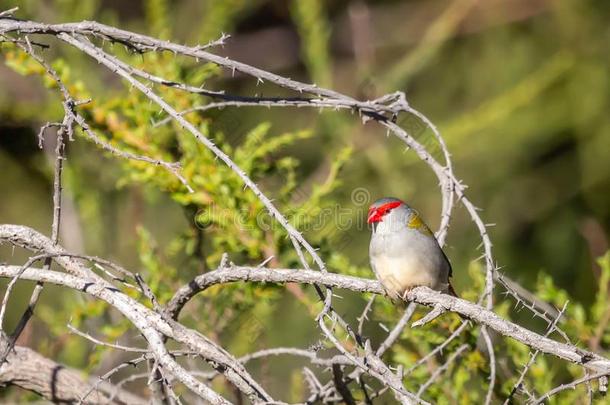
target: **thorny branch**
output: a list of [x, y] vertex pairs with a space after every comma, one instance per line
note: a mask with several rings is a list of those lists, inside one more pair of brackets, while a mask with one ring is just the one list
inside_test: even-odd
[[[40, 130], [41, 138], [49, 128], [58, 128], [53, 200], [54, 213], [50, 239], [24, 226], [0, 225], [0, 240], [31, 251], [34, 256], [24, 266], [0, 265], [0, 277], [37, 281], [30, 314], [23, 317], [21, 331], [30, 317], [43, 283], [52, 283], [79, 291], [107, 302], [127, 318], [146, 340], [148, 348], [140, 349], [105, 343], [73, 328], [75, 333], [95, 343], [121, 350], [145, 352], [134, 364], [150, 361], [149, 380], [162, 378], [169, 400], [180, 402], [170, 385], [178, 381], [209, 403], [222, 404], [229, 402], [196, 377], [203, 375], [206, 382], [221, 374], [253, 403], [276, 402], [248, 372], [244, 364], [255, 358], [278, 355], [298, 356], [309, 360], [313, 365], [333, 370], [333, 379], [324, 385], [308, 367], [302, 371], [311, 391], [308, 401], [353, 401], [348, 384], [357, 380], [367, 403], [389, 389], [400, 403], [427, 403], [419, 397], [470, 347], [463, 343], [448, 357], [446, 362], [431, 372], [429, 379], [415, 394], [406, 389], [403, 381], [413, 370], [441, 352], [472, 324], [466, 320], [442, 343], [405, 371], [400, 367], [396, 370], [381, 359], [384, 353], [397, 342], [410, 321], [418, 304], [433, 308], [432, 313], [418, 322], [420, 326], [447, 312], [455, 312], [479, 325], [489, 358], [491, 374], [485, 403], [491, 403], [494, 396], [496, 362], [490, 330], [519, 341], [539, 353], [549, 354], [581, 366], [593, 374], [555, 389], [537, 400], [541, 401], [561, 390], [610, 374], [610, 360], [578, 348], [559, 327], [564, 309], [559, 313], [497, 270], [487, 226], [466, 194], [466, 187], [454, 174], [450, 154], [439, 131], [427, 117], [409, 105], [403, 92], [392, 93], [374, 100], [360, 101], [338, 92], [287, 78], [208, 52], [208, 48], [226, 40], [226, 36], [208, 46], [185, 46], [90, 21], [62, 24], [47, 24], [14, 19], [14, 9], [0, 13], [0, 41], [12, 42], [44, 67], [46, 73], [56, 81], [63, 99], [64, 115], [62, 122], [47, 123]], [[442, 246], [446, 238], [455, 204], [462, 202], [480, 235], [486, 271], [485, 285], [477, 304], [421, 288], [414, 289], [405, 297], [412, 303], [376, 351], [363, 336], [362, 329], [373, 301], [369, 301], [355, 329], [333, 309], [332, 287], [383, 295], [383, 290], [376, 281], [328, 273], [323, 259], [316, 250], [276, 207], [253, 180], [218, 146], [200, 132], [186, 117], [191, 112], [220, 108], [249, 106], [268, 107], [306, 107], [356, 111], [365, 121], [375, 122], [405, 143], [437, 175], [442, 199], [441, 222], [436, 235]], [[161, 125], [173, 121], [199, 141], [240, 177], [287, 233], [301, 262], [302, 269], [277, 269], [230, 266], [223, 262], [217, 270], [199, 276], [178, 290], [165, 307], [161, 306], [141, 277], [101, 259], [95, 261], [135, 281], [141, 292], [153, 305], [152, 310], [121, 291], [122, 286], [134, 287], [121, 278], [110, 275], [115, 286], [83, 265], [90, 258], [67, 253], [58, 243], [61, 206], [61, 173], [66, 141], [72, 141], [73, 127], [81, 128], [84, 135], [105, 150], [119, 157], [161, 166], [173, 175], [190, 191], [194, 191], [181, 173], [180, 164], [122, 151], [111, 145], [94, 132], [78, 109], [80, 102], [74, 100], [51, 65], [34, 51], [29, 35], [53, 36], [85, 53], [138, 90], [165, 112], [166, 116], [154, 125]], [[293, 348], [267, 349], [238, 359], [197, 331], [186, 328], [178, 322], [181, 309], [196, 295], [211, 286], [235, 281], [312, 284], [325, 305], [315, 320], [327, 341], [340, 353], [326, 358], [316, 351]], [[130, 65], [104, 49], [96, 40], [121, 44], [140, 53], [167, 51], [199, 61], [212, 62], [233, 72], [240, 72], [261, 82], [266, 81], [297, 94], [292, 97], [255, 97], [229, 94], [166, 79]], [[515, 300], [549, 325], [547, 335], [541, 335], [502, 318], [493, 312], [493, 294], [496, 281]], [[396, 122], [399, 115], [411, 115], [422, 121], [433, 134], [442, 152], [444, 162], [438, 162], [429, 150]], [[208, 97], [213, 101], [180, 112], [153, 90], [153, 84]], [[177, 362], [166, 346], [167, 339], [172, 339], [215, 369], [204, 374], [187, 370]], [[336, 335], [340, 327], [355, 344], [355, 349], [343, 344]], [[364, 375], [375, 379], [384, 387], [375, 393], [363, 380]], [[546, 336], [553, 331], [560, 332], [566, 343], [555, 341]], [[534, 354], [521, 373], [516, 390], [534, 360]], [[125, 366], [123, 362], [99, 381], [106, 380]], [[9, 347], [0, 360], [4, 360], [20, 332], [18, 327]], [[0, 312], [0, 321], [8, 304], [9, 287]], [[65, 272], [50, 271], [51, 262], [57, 263]], [[97, 388], [91, 387], [79, 401], [84, 401]], [[39, 259], [46, 260], [40, 270], [32, 266]], [[318, 270], [310, 270], [311, 259]]]

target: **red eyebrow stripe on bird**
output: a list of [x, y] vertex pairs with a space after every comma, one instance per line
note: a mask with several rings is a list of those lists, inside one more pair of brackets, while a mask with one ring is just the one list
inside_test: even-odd
[[383, 205], [378, 208], [377, 207], [377, 211], [383, 214], [384, 213], [388, 211], [401, 205], [402, 204], [400, 201], [396, 201], [394, 202], [390, 202]]
[[386, 212], [403, 204], [399, 201], [393, 201], [395, 202], [390, 202], [383, 205], [377, 208], [373, 207], [370, 208], [369, 213], [374, 212], [378, 213], [379, 216], [383, 216]]
[[372, 206], [369, 210], [367, 218], [367, 222], [368, 224], [379, 222], [388, 211], [399, 206], [403, 203], [399, 201], [394, 201], [382, 205], [378, 207]]

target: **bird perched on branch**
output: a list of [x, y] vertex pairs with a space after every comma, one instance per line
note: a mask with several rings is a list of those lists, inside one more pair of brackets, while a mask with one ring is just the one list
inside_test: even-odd
[[446, 293], [457, 296], [449, 280], [452, 274], [452, 269], [448, 259], [438, 243], [434, 235], [420, 217], [418, 213], [398, 198], [387, 197], [375, 201], [371, 206], [368, 212], [367, 222], [372, 225], [372, 235], [369, 250], [371, 266], [377, 278], [391, 298], [401, 300], [406, 292], [414, 287], [423, 286]]

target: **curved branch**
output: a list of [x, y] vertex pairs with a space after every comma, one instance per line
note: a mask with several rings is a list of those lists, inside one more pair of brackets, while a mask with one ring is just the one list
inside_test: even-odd
[[338, 287], [359, 292], [370, 292], [384, 295], [383, 290], [377, 280], [365, 279], [333, 273], [326, 273], [322, 277], [320, 272], [302, 269], [275, 269], [252, 267], [232, 266], [200, 275], [179, 289], [170, 300], [166, 306], [167, 313], [172, 317], [179, 312], [188, 301], [197, 294], [214, 285], [242, 281], [282, 283], [292, 282], [304, 284], [319, 284], [329, 287]]
[[[485, 302], [485, 307], [424, 289], [415, 289], [406, 295], [406, 299], [435, 308], [434, 315], [454, 311], [483, 325], [483, 335], [490, 328], [540, 351], [551, 354], [593, 370], [607, 372], [610, 363], [607, 359], [579, 349], [570, 343], [558, 343], [499, 317], [493, 311], [494, 280], [498, 280], [518, 301], [524, 298], [498, 275], [492, 253], [492, 246], [487, 229], [476, 208], [465, 196], [465, 187], [454, 174], [449, 152], [434, 124], [425, 116], [409, 106], [403, 92], [393, 93], [371, 101], [359, 101], [341, 93], [296, 81], [204, 51], [202, 46], [189, 47], [93, 22], [46, 24], [4, 17], [0, 13], [0, 35], [11, 32], [32, 51], [27, 33], [48, 34], [57, 37], [86, 53], [134, 86], [209, 149], [237, 174], [287, 232], [305, 270], [239, 267], [221, 268], [198, 278], [178, 291], [169, 303], [165, 313], [155, 308], [151, 310], [130, 298], [90, 271], [77, 258], [61, 257], [54, 259], [72, 275], [60, 274], [64, 277], [57, 283], [68, 286], [65, 277], [72, 277], [77, 284], [84, 284], [83, 291], [106, 301], [123, 313], [144, 335], [154, 353], [156, 364], [164, 368], [199, 395], [214, 403], [226, 403], [224, 399], [194, 378], [168, 355], [164, 339], [170, 337], [198, 352], [253, 401], [267, 401], [271, 399], [234, 357], [196, 332], [186, 328], [168, 317], [177, 318], [180, 310], [194, 295], [212, 285], [238, 281], [312, 284], [324, 302], [324, 308], [316, 319], [320, 328], [331, 342], [356, 366], [383, 377], [382, 381], [393, 388], [399, 400], [409, 403], [411, 394], [402, 389], [401, 373], [395, 374], [369, 349], [366, 357], [353, 357], [325, 324], [326, 315], [331, 315], [365, 351], [360, 337], [332, 308], [331, 287], [384, 294], [376, 281], [327, 273], [325, 263], [315, 249], [286, 219], [274, 204], [233, 160], [170, 105], [148, 86], [158, 84], [226, 101], [204, 105], [202, 109], [225, 106], [261, 105], [279, 107], [288, 105], [351, 109], [385, 127], [414, 150], [420, 159], [432, 169], [439, 180], [442, 197], [441, 223], [436, 235], [442, 245], [446, 236], [456, 196], [463, 203], [481, 236], [486, 266], [486, 282], [478, 304]], [[246, 74], [260, 81], [266, 80], [284, 88], [314, 96], [266, 98], [233, 96], [165, 79], [133, 67], [91, 42], [89, 36], [121, 43], [139, 52], [167, 51], [215, 63], [219, 66]], [[26, 227], [0, 226], [0, 238], [34, 251], [54, 255], [64, 251], [58, 246], [53, 246], [48, 239]], [[445, 159], [444, 165], [435, 159], [427, 148], [394, 122], [399, 113], [413, 114], [431, 129], [441, 148]], [[105, 149], [125, 157], [162, 165], [173, 173], [188, 187], [176, 164], [120, 153], [106, 145]], [[72, 114], [87, 135], [99, 141], [74, 110]], [[47, 268], [35, 275], [29, 268], [22, 277], [50, 277], [52, 272]], [[311, 271], [303, 250], [309, 254], [321, 272]], [[495, 369], [492, 343], [486, 338], [493, 374]], [[404, 319], [396, 328], [395, 338], [408, 320]], [[490, 402], [494, 381], [493, 376], [486, 399]], [[327, 293], [323, 293], [319, 286], [327, 286]], [[528, 306], [534, 314], [540, 316], [537, 310]], [[447, 344], [455, 333], [440, 348]]]
[[[505, 336], [510, 337], [530, 347], [596, 371], [610, 370], [610, 360], [591, 352], [580, 349], [574, 345], [558, 342], [509, 321], [480, 305], [423, 287], [413, 289], [407, 293], [406, 300], [434, 308], [440, 308], [445, 312], [455, 312], [480, 324], [488, 327]], [[257, 282], [317, 284], [345, 289], [358, 292], [365, 292], [386, 295], [378, 281], [333, 273], [324, 273], [302, 269], [277, 269], [237, 266], [231, 266], [200, 275], [177, 291], [168, 304], [167, 308], [177, 310], [196, 294], [214, 285], [242, 281]]]
[[[54, 275], [48, 282], [67, 286], [89, 294], [105, 301], [127, 317], [147, 340], [156, 361], [190, 389], [211, 403], [223, 404], [228, 402], [215, 392], [197, 380], [172, 358], [165, 347], [162, 334], [184, 344], [208, 361], [221, 366], [227, 379], [253, 400], [271, 400], [271, 398], [236, 359], [197, 332], [189, 329], [175, 322], [169, 322], [164, 317], [128, 296], [81, 264], [80, 260], [70, 257], [58, 256], [53, 260], [71, 274], [54, 272], [40, 273]], [[0, 241], [4, 240], [32, 251], [54, 254], [66, 253], [60, 246], [52, 244], [48, 238], [30, 228], [24, 226], [0, 224]], [[31, 269], [24, 272], [20, 279], [27, 279]]]
[[[477, 304], [423, 287], [417, 287], [406, 294], [406, 300], [431, 307], [440, 306], [446, 311], [457, 313], [494, 330], [500, 334], [514, 339], [530, 347], [598, 372], [610, 372], [610, 360], [596, 354], [565, 343], [558, 342], [509, 321]], [[198, 277], [190, 283], [199, 292], [213, 285], [242, 281], [269, 283], [290, 283], [316, 284], [361, 292], [366, 292], [385, 295], [383, 288], [378, 281], [351, 276], [300, 269], [275, 269], [238, 266], [216, 270]], [[78, 278], [57, 272], [28, 269], [22, 274], [22, 279], [47, 282], [61, 285], [93, 295], [103, 299], [103, 287]], [[20, 270], [20, 266], [0, 266], [0, 277], [10, 277]], [[187, 291], [184, 288], [178, 291]]]

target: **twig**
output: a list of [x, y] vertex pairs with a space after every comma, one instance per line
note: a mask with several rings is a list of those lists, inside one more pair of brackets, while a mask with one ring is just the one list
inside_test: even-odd
[[108, 347], [128, 352], [147, 353], [151, 352], [147, 349], [144, 349], [125, 346], [101, 341], [101, 340], [95, 338], [89, 334], [81, 331], [76, 328], [70, 324], [66, 324], [67, 328], [73, 333], [78, 335], [92, 342], [97, 345]]
[[486, 394], [485, 403], [487, 405], [491, 404], [493, 399], [493, 393], [495, 385], [496, 379], [496, 362], [494, 348], [491, 338], [487, 328], [484, 324], [481, 328], [480, 332], [484, 340], [487, 349], [487, 353], [489, 357], [490, 371], [489, 384], [488, 389]]
[[[65, 136], [71, 139], [73, 128], [73, 120], [68, 113], [73, 102], [59, 76], [47, 63], [41, 63], [46, 70], [57, 83], [64, 97], [63, 103], [65, 115], [62, 123], [57, 132], [57, 142], [55, 152], [54, 179], [53, 186], [53, 218], [51, 230], [51, 240], [54, 245], [57, 245], [59, 236], [59, 230], [61, 218], [61, 203], [63, 161], [65, 158]], [[32, 293], [27, 307], [10, 337], [9, 342], [9, 352], [21, 334], [32, 316], [44, 286], [41, 282], [37, 282]], [[28, 36], [25, 36], [28, 46], [17, 43], [17, 45], [26, 52], [34, 57], [35, 55], [29, 44]], [[52, 260], [49, 256], [44, 263], [44, 269], [49, 270]], [[0, 366], [6, 359], [8, 351], [0, 355]]]
[[463, 352], [469, 348], [468, 344], [463, 344], [456, 349], [442, 366], [436, 369], [434, 372], [425, 383], [421, 385], [416, 395], [419, 397], [425, 392], [442, 373], [446, 371], [449, 367]]
[[[521, 386], [526, 375], [531, 366], [533, 365], [540, 351], [536, 351], [531, 355], [529, 360], [522, 370], [517, 381], [514, 385], [509, 395], [505, 400], [503, 405], [508, 405], [514, 395]], [[553, 323], [547, 330], [544, 336], [546, 337], [550, 335], [556, 328], [557, 323], [565, 312], [567, 308], [568, 302], [566, 302], [558, 315], [555, 319]]]
[[575, 389], [578, 385], [589, 382], [593, 380], [602, 378], [608, 376], [610, 372], [600, 372], [583, 377], [566, 384], [562, 384], [554, 388], [538, 398], [531, 402], [531, 405], [536, 405], [542, 403], [549, 398], [554, 395], [564, 390], [569, 389]]
[[[486, 225], [472, 202], [465, 195], [465, 187], [454, 174], [449, 152], [439, 131], [427, 117], [410, 106], [403, 92], [392, 93], [371, 101], [361, 101], [331, 90], [296, 81], [204, 51], [207, 47], [222, 44], [226, 37], [207, 45], [188, 47], [93, 22], [62, 24], [44, 24], [7, 18], [14, 10], [0, 14], [0, 35], [11, 33], [18, 38], [5, 37], [41, 63], [58, 84], [64, 98], [64, 120], [61, 124], [47, 123], [40, 132], [57, 125], [61, 140], [72, 139], [72, 125], [77, 123], [89, 138], [106, 150], [120, 157], [162, 166], [174, 175], [191, 191], [177, 164], [120, 151], [99, 138], [75, 110], [77, 105], [50, 66], [33, 52], [27, 33], [45, 34], [57, 37], [86, 53], [124, 79], [162, 109], [169, 116], [162, 121], [173, 120], [190, 133], [236, 173], [286, 231], [304, 270], [254, 268], [231, 266], [202, 275], [176, 292], [166, 309], [172, 317], [166, 317], [142, 278], [136, 278], [141, 289], [153, 304], [152, 311], [128, 297], [66, 255], [55, 260], [70, 274], [59, 273], [58, 283], [73, 288], [77, 285], [86, 292], [110, 303], [127, 317], [146, 338], [154, 355], [148, 359], [155, 362], [153, 376], [167, 388], [171, 400], [178, 401], [169, 384], [174, 377], [207, 401], [224, 404], [224, 398], [196, 380], [171, 358], [165, 346], [165, 339], [170, 337], [198, 352], [253, 402], [274, 402], [235, 358], [208, 339], [174, 321], [187, 301], [210, 285], [241, 280], [259, 282], [297, 282], [313, 284], [324, 305], [316, 319], [323, 334], [342, 354], [329, 359], [318, 358], [316, 353], [303, 355], [315, 363], [336, 366], [346, 363], [357, 368], [349, 377], [366, 372], [391, 389], [399, 402], [410, 402], [418, 399], [402, 387], [403, 370], [394, 373], [379, 358], [398, 338], [411, 316], [417, 302], [434, 308], [420, 323], [425, 322], [448, 311], [454, 311], [483, 325], [481, 332], [490, 354], [491, 381], [486, 398], [488, 404], [492, 398], [496, 370], [495, 357], [487, 328], [516, 339], [534, 349], [560, 357], [593, 371], [606, 370], [610, 365], [606, 358], [579, 349], [557, 328], [568, 344], [559, 343], [507, 321], [493, 313], [494, 282], [499, 278]], [[442, 246], [445, 240], [456, 198], [464, 205], [481, 237], [485, 262], [485, 286], [477, 304], [418, 288], [405, 297], [414, 302], [375, 353], [361, 338], [364, 321], [372, 299], [359, 320], [357, 331], [333, 310], [331, 287], [383, 294], [377, 281], [351, 278], [328, 273], [324, 261], [313, 246], [292, 226], [272, 202], [232, 159], [183, 117], [187, 112], [228, 106], [309, 107], [352, 110], [359, 113], [364, 122], [372, 120], [383, 126], [413, 149], [420, 159], [432, 169], [438, 179], [442, 198], [441, 223], [435, 235]], [[170, 52], [215, 63], [221, 66], [308, 96], [290, 97], [248, 97], [231, 95], [163, 78], [132, 66], [92, 43], [88, 36], [123, 44], [136, 52]], [[60, 198], [61, 187], [59, 183], [59, 193], [54, 193], [54, 226], [50, 241], [31, 230], [0, 225], [0, 238], [47, 256], [48, 265], [52, 256], [64, 251], [57, 244], [61, 199], [55, 205], [55, 194]], [[432, 132], [443, 154], [444, 164], [437, 161], [426, 147], [393, 122], [401, 114], [410, 114], [423, 122]], [[151, 89], [153, 83], [222, 100], [179, 112]], [[551, 321], [540, 308], [543, 304], [525, 297], [529, 292], [520, 291], [511, 286], [508, 278], [500, 278], [500, 283], [519, 303], [524, 302], [527, 308], [550, 325]], [[0, 266], [0, 271], [10, 268], [13, 274], [40, 282], [57, 275], [46, 266], [42, 271]], [[332, 385], [323, 385], [318, 381], [311, 398], [341, 400]], [[457, 330], [418, 363], [441, 351], [467, 327], [464, 321]], [[339, 326], [359, 345], [356, 350], [348, 349], [337, 339]], [[310, 270], [309, 257], [320, 271]]]
[[413, 303], [410, 303], [405, 310], [401, 318], [376, 351], [376, 355], [380, 357], [391, 347], [400, 336], [402, 332], [407, 325], [416, 309], [417, 304]]
[[432, 310], [428, 312], [425, 316], [418, 320], [412, 323], [411, 327], [419, 327], [424, 325], [429, 322], [430, 322], [435, 319], [441, 315], [445, 312], [442, 306], [435, 306]]
[[[113, 375], [128, 367], [136, 368], [140, 364], [144, 362], [154, 358], [154, 353], [147, 353], [136, 358], [125, 361], [117, 365], [101, 376], [97, 377], [97, 381], [85, 392], [81, 396], [79, 399], [81, 403], [85, 401], [89, 396], [93, 392], [98, 389], [101, 384], [106, 381], [109, 381]], [[170, 355], [177, 357], [193, 354], [191, 352], [177, 351], [173, 351]]]
[[442, 351], [450, 342], [459, 336], [462, 332], [468, 325], [470, 321], [464, 320], [456, 330], [446, 339], [441, 344], [437, 346], [414, 364], [410, 368], [405, 371], [405, 376], [409, 375], [418, 367], [425, 363], [431, 358]]
[[333, 364], [331, 368], [333, 375], [333, 381], [337, 391], [341, 396], [345, 404], [350, 405], [355, 405], [356, 403], [344, 379], [342, 367], [337, 364]]
[[[224, 375], [250, 398], [262, 398], [267, 400], [271, 397], [260, 387], [243, 367], [230, 355], [199, 334], [176, 323], [168, 323], [165, 317], [151, 310], [119, 291], [103, 279], [86, 269], [78, 262], [68, 258], [58, 257], [55, 261], [71, 274], [58, 273], [60, 277], [67, 278], [80, 286], [74, 289], [84, 291], [97, 297], [107, 302], [127, 317], [146, 339], [156, 358], [165, 369], [177, 378], [191, 390], [203, 398], [216, 403], [223, 403], [223, 399], [216, 393], [195, 379], [169, 355], [163, 343], [161, 335], [165, 335], [185, 344], [208, 360], [224, 366]], [[29, 228], [9, 225], [0, 225], [0, 239], [32, 250], [56, 252], [50, 240]], [[44, 278], [36, 280], [45, 282]], [[28, 275], [25, 271], [23, 277]]]
[[87, 123], [85, 119], [79, 114], [75, 112], [74, 117], [75, 121], [81, 128], [86, 136], [103, 149], [112, 154], [119, 157], [131, 160], [146, 162], [154, 165], [163, 167], [180, 181], [190, 193], [193, 193], [194, 191], [186, 179], [181, 173], [181, 165], [177, 162], [169, 162], [159, 159], [155, 159], [145, 156], [136, 154], [118, 149], [114, 147], [97, 136]]
[[376, 296], [372, 295], [369, 299], [362, 313], [358, 318], [358, 335], [362, 335], [362, 332], [365, 320], [368, 320], [368, 312], [371, 310]]
[[13, 15], [19, 8], [20, 7], [13, 7], [13, 8], [0, 12], [0, 18], [8, 17]]

